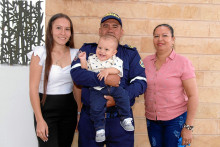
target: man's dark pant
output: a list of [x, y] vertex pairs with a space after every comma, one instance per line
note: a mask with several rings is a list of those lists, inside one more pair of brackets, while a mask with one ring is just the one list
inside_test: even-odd
[[[96, 131], [95, 130], [93, 121], [90, 118], [90, 110], [89, 106], [85, 106], [85, 104], [82, 109], [78, 126], [79, 135], [78, 142], [78, 146], [81, 147], [104, 147], [104, 144], [106, 144], [106, 147], [134, 147], [134, 131], [128, 131], [124, 130], [120, 124], [120, 119], [118, 116], [112, 115], [111, 114], [115, 112], [109, 113], [111, 112], [106, 113], [108, 117], [106, 118], [105, 131], [106, 140], [103, 142], [97, 143], [95, 140]], [[133, 118], [131, 109], [130, 107], [131, 118]]]

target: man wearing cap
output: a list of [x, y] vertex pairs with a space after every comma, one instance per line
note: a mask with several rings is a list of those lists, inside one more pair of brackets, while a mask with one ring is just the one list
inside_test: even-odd
[[[82, 97], [81, 95], [83, 106], [80, 115], [80, 120], [78, 125], [79, 137], [78, 143], [79, 147], [103, 147], [105, 143], [109, 147], [134, 147], [134, 131], [125, 131], [120, 124], [120, 118], [118, 115], [117, 110], [114, 99], [110, 96], [104, 96], [107, 100], [106, 106], [108, 107], [106, 113], [106, 119], [105, 132], [106, 138], [105, 142], [96, 143], [95, 139], [96, 133], [93, 123], [90, 118], [90, 114], [89, 101], [90, 100], [89, 93], [89, 87], [94, 87], [98, 86], [105, 87], [106, 85], [115, 86], [120, 82], [120, 86], [124, 88], [128, 93], [130, 100], [131, 107], [135, 103], [135, 98], [144, 93], [146, 89], [147, 85], [146, 81], [145, 70], [142, 62], [140, 56], [137, 51], [136, 48], [132, 48], [126, 45], [120, 45], [119, 43], [116, 56], [123, 60], [123, 77], [119, 81], [119, 76], [115, 75], [109, 75], [105, 81], [103, 80], [100, 81], [97, 77], [97, 73], [86, 70], [81, 68], [80, 61], [79, 59], [75, 59], [72, 63], [71, 75], [74, 82], [78, 85], [82, 85]], [[108, 13], [102, 18], [99, 30], [99, 35], [101, 36], [109, 34], [115, 36], [119, 41], [123, 34], [122, 23], [121, 19], [117, 14], [113, 13]], [[97, 43], [85, 43], [80, 49], [81, 52], [86, 52], [87, 58], [92, 55], [96, 53]], [[132, 111], [130, 108], [131, 113], [132, 115]]]

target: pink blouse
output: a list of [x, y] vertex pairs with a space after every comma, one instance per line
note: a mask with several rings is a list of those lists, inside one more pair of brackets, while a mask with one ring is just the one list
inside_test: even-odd
[[180, 55], [176, 54], [174, 50], [170, 54], [166, 59], [166, 61], [157, 72], [155, 65], [156, 58], [156, 54], [148, 56], [143, 60], [145, 67], [145, 71], [147, 78], [148, 87], [144, 94], [145, 102], [145, 115], [147, 119], [154, 120], [170, 120], [178, 116], [187, 111], [187, 104], [188, 98], [184, 90], [182, 83], [183, 80], [186, 80], [191, 78], [195, 78], [194, 68], [191, 63], [188, 59]]

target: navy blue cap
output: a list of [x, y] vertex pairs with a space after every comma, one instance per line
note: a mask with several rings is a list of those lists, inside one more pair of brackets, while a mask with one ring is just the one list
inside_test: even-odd
[[111, 12], [112, 13], [108, 13], [102, 18], [101, 23], [102, 23], [107, 20], [109, 19], [113, 19], [117, 20], [120, 24], [122, 27], [122, 22], [120, 17], [115, 13]]

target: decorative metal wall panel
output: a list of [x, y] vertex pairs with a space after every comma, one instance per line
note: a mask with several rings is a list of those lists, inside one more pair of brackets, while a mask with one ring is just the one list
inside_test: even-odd
[[0, 3], [1, 10], [0, 17], [1, 22], [0, 27], [1, 31], [0, 32], [1, 37], [0, 40], [0, 63], [3, 64], [13, 65], [15, 64], [24, 65], [28, 65], [28, 60], [26, 54], [30, 51], [33, 46], [41, 45], [44, 44], [44, 23], [43, 25], [44, 10], [41, 8], [45, 1], [27, 1], [15, 0], [11, 1], [7, 0], [2, 0]]

